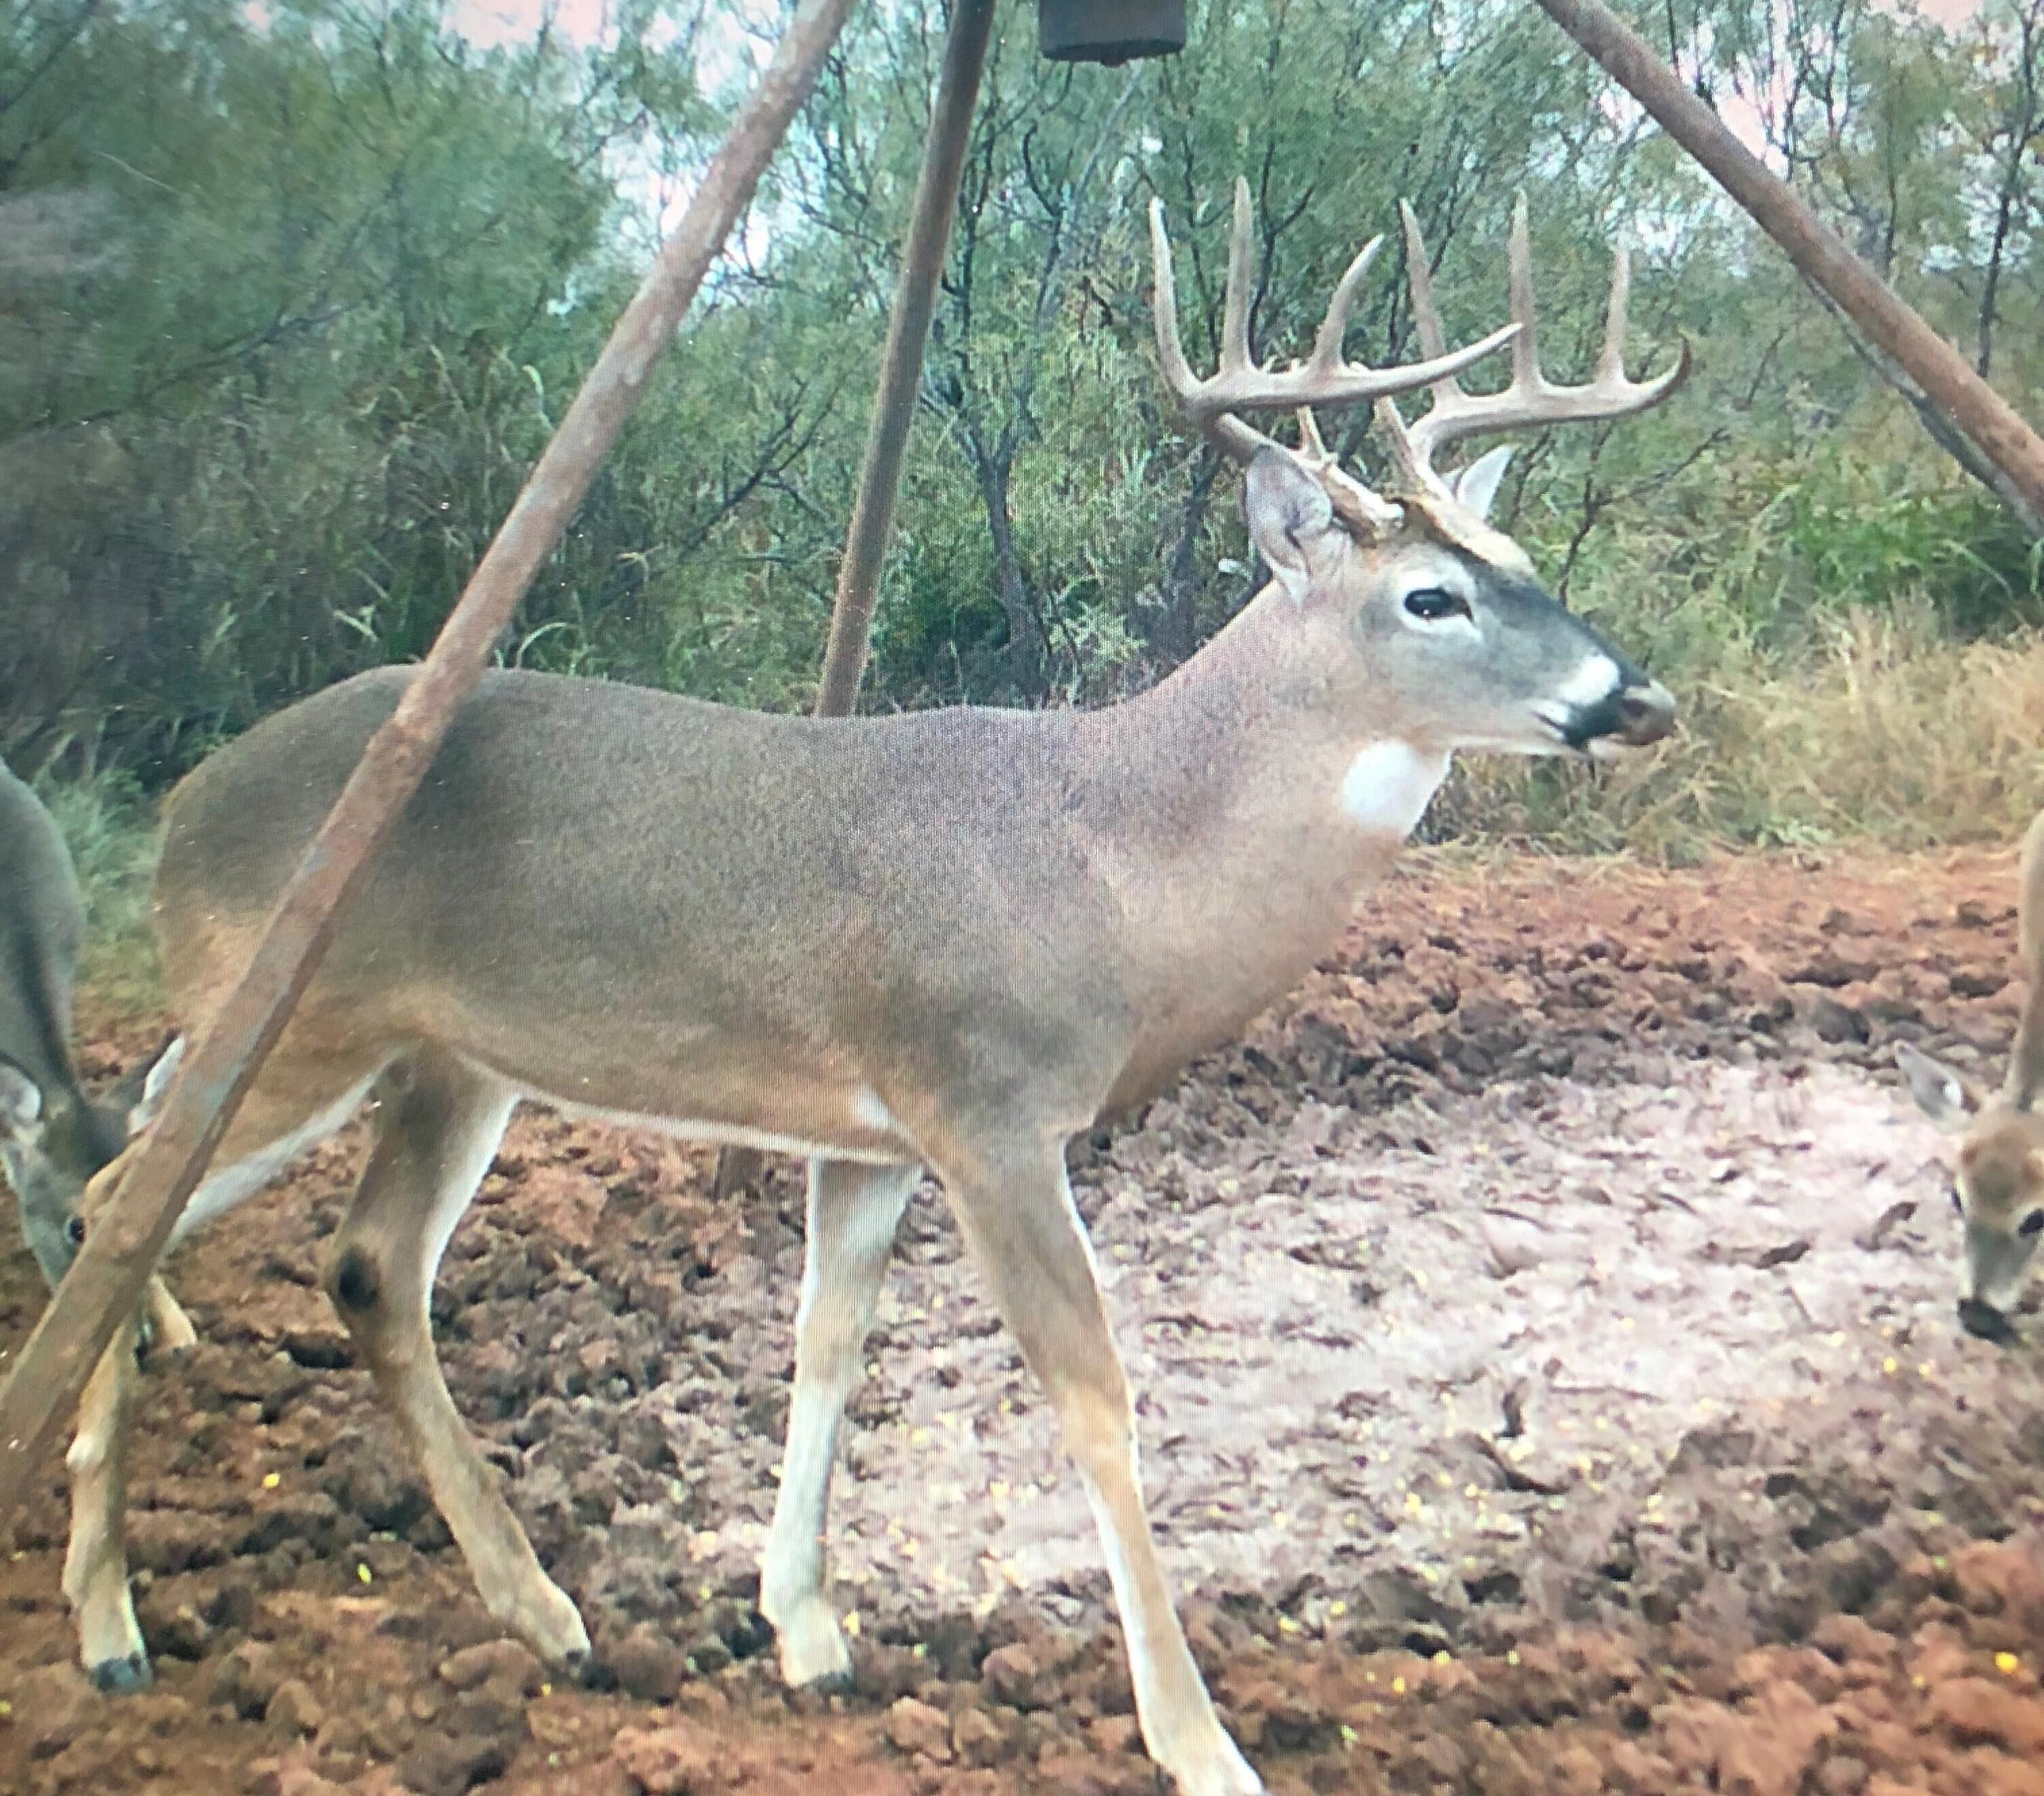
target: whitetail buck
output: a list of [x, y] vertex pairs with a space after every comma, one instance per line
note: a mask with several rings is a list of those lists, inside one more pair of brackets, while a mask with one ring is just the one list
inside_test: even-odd
[[2044, 1236], [2044, 1121], [2035, 1108], [2044, 1088], [2044, 813], [2028, 829], [2023, 844], [2019, 880], [2019, 960], [2029, 984], [2001, 1092], [1990, 1095], [1961, 1073], [1904, 1043], [1897, 1045], [1896, 1056], [1915, 1102], [1940, 1128], [1959, 1137], [1952, 1202], [1963, 1223], [1966, 1280], [1958, 1314], [1969, 1333], [2003, 1342], [2015, 1337], [2009, 1317], [2029, 1265]]
[[[178, 1061], [179, 1044], [127, 1074], [98, 1100], [87, 1097], [77, 1077], [71, 1049], [76, 964], [85, 924], [83, 897], [72, 860], [60, 829], [33, 790], [0, 763], [0, 1163], [15, 1194], [21, 1233], [48, 1286], [56, 1287], [84, 1235], [79, 1205], [89, 1181], [148, 1120]], [[190, 1325], [159, 1282], [152, 1281], [150, 1303], [156, 1340], [168, 1348], [190, 1344]]]
[[[786, 1454], [760, 1586], [789, 1683], [842, 1679], [850, 1663], [824, 1583], [826, 1501], [839, 1426], [901, 1212], [925, 1167], [939, 1180], [978, 1267], [1054, 1407], [1098, 1520], [1149, 1752], [1190, 1796], [1261, 1787], [1216, 1715], [1181, 1633], [1145, 1516], [1131, 1401], [1065, 1172], [1068, 1140], [1163, 1088], [1194, 1055], [1229, 1038], [1339, 941], [1359, 887], [1390, 860], [1462, 748], [1589, 757], [1658, 740], [1671, 728], [1670, 696], [1539, 587], [1525, 554], [1483, 520], [1503, 471], [1501, 451], [1444, 477], [1433, 453], [1473, 433], [1636, 411], [1667, 394], [1685, 369], [1636, 385], [1623, 375], [1625, 262], [1619, 260], [1604, 354], [1589, 386], [1554, 387], [1536, 367], [1523, 214], [1511, 239], [1512, 325], [1468, 349], [1445, 352], [1415, 233], [1412, 283], [1427, 360], [1380, 371], [1343, 360], [1346, 317], [1371, 252], [1342, 281], [1308, 360], [1281, 373], [1252, 363], [1247, 346], [1250, 218], [1238, 193], [1220, 372], [1197, 380], [1180, 349], [1162, 212], [1155, 215], [1158, 344], [1169, 381], [1197, 424], [1247, 464], [1247, 521], [1273, 579], [1204, 649], [1153, 691], [1093, 713], [959, 709], [862, 720], [759, 715], [613, 683], [500, 671], [467, 702], [240, 1113], [181, 1229], [218, 1217], [375, 1096], [373, 1148], [330, 1260], [329, 1294], [403, 1430], [492, 1615], [557, 1664], [584, 1659], [589, 1640], [573, 1602], [547, 1577], [448, 1398], [428, 1331], [428, 1291], [440, 1256], [520, 1099], [712, 1142], [751, 1144], [809, 1156], [808, 1236]], [[243, 971], [266, 914], [363, 748], [412, 677], [390, 669], [357, 678], [271, 717], [194, 772], [170, 801], [155, 917], [179, 1015], [203, 1021]], [[129, 1602], [119, 1505], [126, 1356], [116, 1343], [82, 1406], [67, 1589], [79, 1613], [85, 1663], [103, 1685], [134, 1685], [148, 1671]], [[1308, 449], [1278, 448], [1241, 414], [1375, 401], [1402, 478], [1381, 495]], [[1513, 379], [1494, 397], [1463, 393], [1454, 374], [1510, 340]], [[1424, 386], [1432, 408], [1408, 427], [1385, 398]]]

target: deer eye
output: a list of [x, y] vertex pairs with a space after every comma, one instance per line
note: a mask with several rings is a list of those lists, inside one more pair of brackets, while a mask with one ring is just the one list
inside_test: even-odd
[[86, 1226], [82, 1217], [74, 1215], [67, 1221], [65, 1230], [67, 1239], [74, 1244], [82, 1244], [86, 1238]]
[[1440, 587], [1416, 589], [1407, 594], [1403, 602], [1407, 613], [1424, 621], [1432, 622], [1457, 617], [1469, 617], [1472, 614], [1466, 600]]
[[2034, 1236], [2044, 1232], [2044, 1210], [2035, 1210], [2026, 1215], [2019, 1226], [2018, 1233], [2025, 1237]]

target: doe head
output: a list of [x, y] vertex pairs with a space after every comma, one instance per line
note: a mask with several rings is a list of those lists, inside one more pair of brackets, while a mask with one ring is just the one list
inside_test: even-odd
[[179, 1037], [154, 1058], [133, 1068], [95, 1101], [75, 1090], [46, 1094], [16, 1062], [0, 1055], [0, 1166], [15, 1194], [23, 1235], [47, 1283], [52, 1290], [67, 1271], [85, 1237], [81, 1203], [90, 1180], [152, 1121], [184, 1050]]
[[1903, 1043], [1896, 1056], [1916, 1103], [1940, 1128], [1957, 1138], [1949, 1199], [1964, 1229], [1965, 1284], [1959, 1305], [1960, 1320], [1969, 1331], [1988, 1340], [2013, 1338], [2010, 1316], [2027, 1268], [2044, 1235], [2044, 1119], [2001, 1094], [1984, 1093], [1958, 1070]]
[[1963, 1229], [1964, 1285], [1958, 1310], [1962, 1325], [1977, 1336], [2005, 1342], [2015, 1338], [2010, 1315], [2044, 1235], [2044, 1117], [2037, 1114], [2039, 1094], [2044, 1092], [2044, 813], [2032, 821], [2023, 841], [2019, 876], [2019, 955], [2030, 982], [2004, 1083], [1997, 1093], [1984, 1090], [1963, 1073], [1905, 1043], [1896, 1045], [1896, 1057], [1918, 1107], [1956, 1142], [1950, 1196]]

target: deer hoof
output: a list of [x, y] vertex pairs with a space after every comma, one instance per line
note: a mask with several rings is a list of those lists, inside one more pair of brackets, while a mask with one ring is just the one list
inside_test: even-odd
[[154, 1683], [153, 1672], [145, 1652], [136, 1651], [119, 1658], [105, 1660], [87, 1667], [92, 1682], [101, 1691], [111, 1694], [131, 1694], [149, 1688]]
[[514, 1603], [491, 1609], [492, 1616], [524, 1641], [544, 1663], [586, 1683], [591, 1674], [592, 1648], [590, 1636], [574, 1602], [541, 1573], [536, 1585]]
[[818, 1594], [799, 1602], [775, 1627], [780, 1667], [784, 1683], [790, 1689], [819, 1689], [827, 1693], [849, 1689], [853, 1679], [850, 1655], [837, 1621], [828, 1602]]

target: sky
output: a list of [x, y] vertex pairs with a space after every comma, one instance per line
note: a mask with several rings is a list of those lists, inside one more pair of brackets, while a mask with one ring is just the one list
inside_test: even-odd
[[[543, 17], [551, 15], [557, 31], [574, 42], [588, 43], [600, 40], [608, 28], [609, 11], [607, 0], [454, 0], [448, 10], [451, 21], [462, 34], [482, 47], [528, 40], [535, 34]], [[763, 23], [771, 21], [777, 10], [770, 0], [748, 0], [745, 11]]]
[[[608, 14], [605, 0], [459, 0], [451, 10], [458, 29], [473, 40], [484, 45], [521, 40], [531, 37], [544, 13], [551, 10], [560, 30], [578, 41], [594, 41], [601, 37]], [[1921, 11], [1948, 28], [1963, 24], [1977, 13], [1984, 0], [1917, 0]], [[770, 15], [773, 8], [763, 0], [755, 9], [763, 17]]]
[[[556, 31], [575, 42], [595, 42], [603, 37], [609, 24], [609, 0], [453, 0], [450, 15], [456, 30], [483, 47], [530, 40], [543, 19], [551, 15]], [[1730, 94], [1719, 96], [1725, 122], [1750, 149], [1765, 156], [1768, 146], [1760, 114], [1750, 102]], [[709, 87], [718, 87], [739, 73], [736, 39], [714, 33], [702, 47], [703, 74]], [[1950, 29], [1963, 25], [1977, 14], [1984, 0], [1915, 0], [1920, 12]], [[748, 0], [747, 10], [763, 24], [770, 23], [775, 13], [774, 0]], [[659, 210], [671, 212], [677, 196], [669, 195]], [[1187, 53], [1197, 54], [1196, 41]]]
[[529, 40], [536, 33], [543, 17], [551, 12], [559, 31], [575, 41], [586, 43], [601, 40], [609, 11], [604, 0], [458, 0], [450, 9], [451, 21], [463, 35], [484, 48]]

